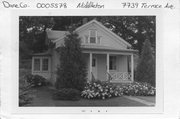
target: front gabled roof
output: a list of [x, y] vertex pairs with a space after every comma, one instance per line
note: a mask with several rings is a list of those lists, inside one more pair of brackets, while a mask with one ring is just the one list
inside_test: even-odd
[[[131, 47], [131, 45], [122, 38], [121, 37], [117, 35], [113, 32], [107, 28], [99, 22], [98, 21], [94, 19], [95, 20], [92, 20], [85, 24], [79, 27], [75, 30], [75, 32], [79, 32], [83, 30], [85, 28], [89, 26], [87, 25], [94, 24], [98, 25], [101, 29], [102, 29], [108, 33], [112, 36], [116, 38], [114, 39], [117, 39], [117, 41], [122, 43], [129, 47]], [[68, 32], [69, 31], [64, 31], [50, 30], [45, 31], [47, 32], [47, 38], [53, 42], [55, 43], [60, 42], [62, 41]]]
[[107, 28], [99, 22], [98, 21], [94, 19], [95, 20], [92, 20], [85, 24], [77, 28], [75, 31], [79, 32], [80, 31], [87, 26], [93, 23], [95, 23], [96, 24], [107, 32], [109, 33], [117, 39], [129, 47], [131, 47], [131, 44], [130, 44], [124, 40], [124, 39], [117, 35], [113, 32]]

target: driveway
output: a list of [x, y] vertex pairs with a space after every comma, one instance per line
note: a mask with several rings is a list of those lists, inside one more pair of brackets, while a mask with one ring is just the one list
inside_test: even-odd
[[133, 96], [126, 96], [111, 98], [112, 99], [99, 100], [95, 99], [97, 100], [90, 99], [92, 100], [84, 99], [83, 98], [78, 101], [70, 101], [54, 100], [52, 99], [53, 89], [51, 89], [47, 87], [41, 87], [34, 90], [36, 90], [34, 94], [35, 96], [31, 104], [25, 106], [31, 107], [32, 105], [33, 107], [38, 106], [54, 107], [55, 106], [59, 107], [62, 106], [82, 106], [111, 106], [118, 107], [116, 106], [126, 107], [143, 106], [154, 106], [155, 101], [155, 97], [149, 96], [151, 97]]

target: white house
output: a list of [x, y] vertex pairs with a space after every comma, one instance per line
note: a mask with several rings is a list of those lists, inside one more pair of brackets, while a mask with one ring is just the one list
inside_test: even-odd
[[[104, 26], [99, 22], [95, 20], [93, 20], [89, 22], [84, 24], [75, 30], [78, 33], [82, 43], [81, 45], [83, 50], [84, 57], [86, 58], [86, 62], [88, 70], [88, 80], [92, 80], [93, 77], [97, 80], [106, 81], [110, 79], [111, 82], [133, 82], [134, 78], [134, 58], [133, 54], [138, 51], [131, 49], [130, 50], [131, 45], [120, 37]], [[48, 30], [47, 33], [47, 39], [54, 43], [55, 43], [55, 47], [51, 50], [46, 51], [48, 52], [34, 54], [32, 58], [32, 74], [37, 74], [42, 76], [49, 80], [50, 82], [54, 83], [56, 80], [56, 73], [57, 67], [60, 61], [59, 62], [59, 57], [58, 53], [56, 49], [62, 45], [64, 41], [64, 38], [67, 32], [68, 31], [62, 31]]]

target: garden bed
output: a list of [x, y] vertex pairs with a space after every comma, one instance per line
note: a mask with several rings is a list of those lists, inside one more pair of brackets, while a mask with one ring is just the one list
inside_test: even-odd
[[155, 96], [156, 92], [156, 89], [152, 86], [150, 84], [137, 82], [132, 83], [128, 83], [114, 84], [107, 82], [103, 82], [97, 81], [95, 82], [91, 82], [87, 83], [87, 84], [85, 88], [82, 92], [81, 95], [83, 98], [92, 99], [105, 99], [114, 97], [118, 97], [123, 95], [132, 96]]

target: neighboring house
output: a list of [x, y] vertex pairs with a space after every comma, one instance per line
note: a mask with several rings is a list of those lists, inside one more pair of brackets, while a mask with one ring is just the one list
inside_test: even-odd
[[[92, 80], [92, 78], [94, 78], [102, 81], [106, 81], [111, 78], [111, 82], [133, 82], [134, 78], [134, 61], [133, 54], [137, 52], [136, 50], [130, 49], [131, 45], [120, 37], [108, 29], [96, 20], [93, 20], [89, 22], [84, 24], [75, 30], [79, 35], [80, 39], [81, 38], [83, 53], [86, 60], [88, 74], [87, 76], [88, 80]], [[47, 33], [47, 39], [54, 43], [55, 43], [55, 48], [52, 49], [47, 51], [48, 52], [34, 54], [32, 58], [32, 74], [37, 74], [42, 76], [46, 78], [51, 82], [54, 83], [56, 80], [56, 75], [57, 67], [59, 64], [59, 55], [56, 49], [58, 49], [64, 42], [64, 38], [66, 35], [67, 31], [62, 31], [48, 30]]]

